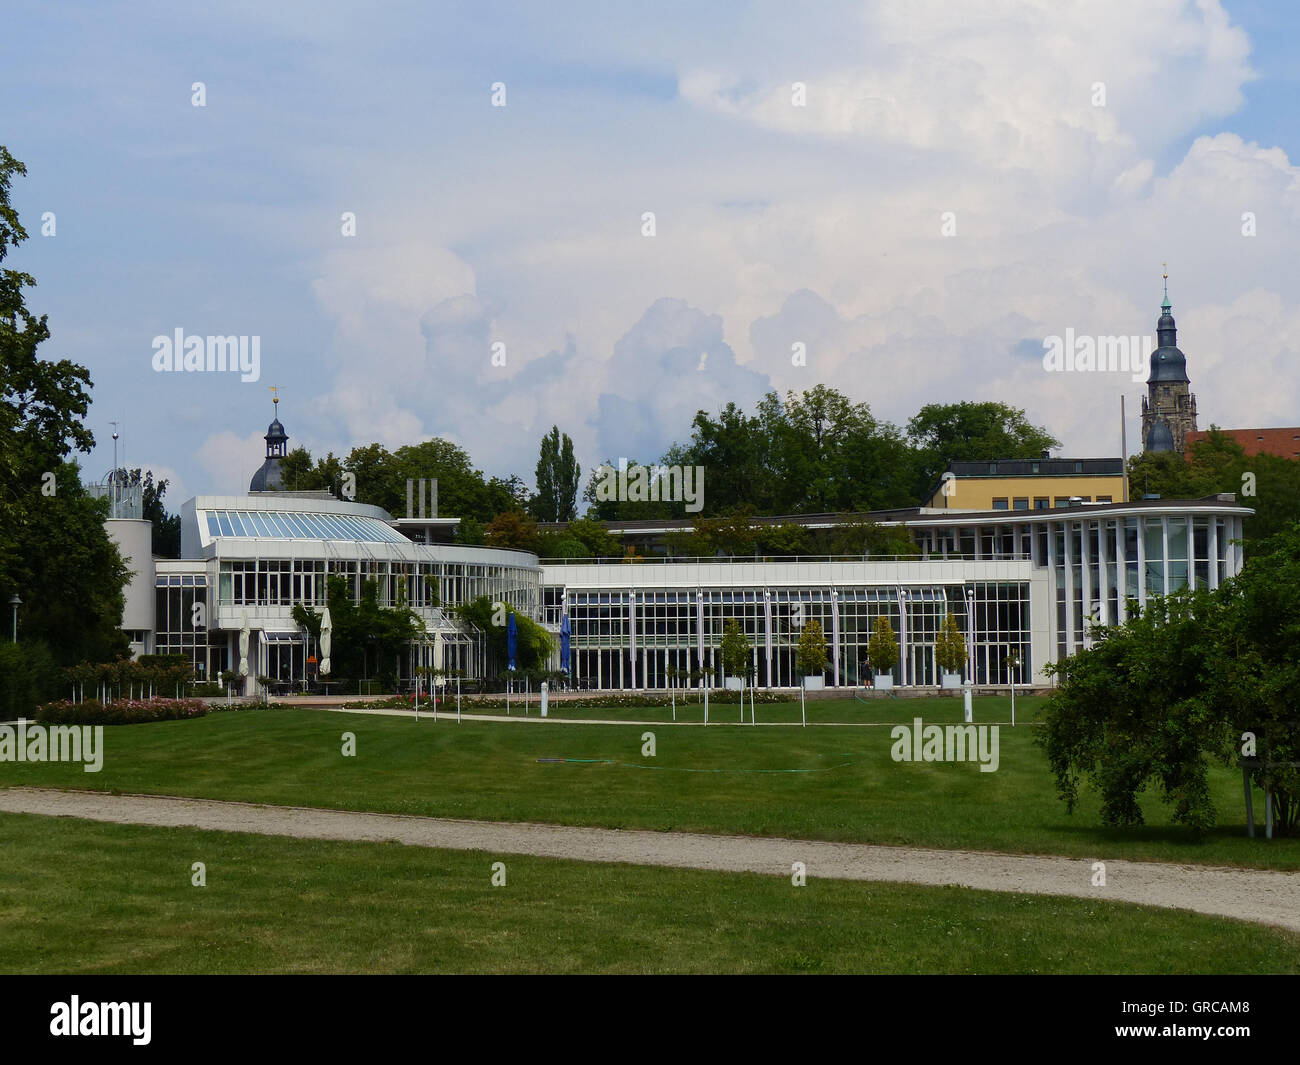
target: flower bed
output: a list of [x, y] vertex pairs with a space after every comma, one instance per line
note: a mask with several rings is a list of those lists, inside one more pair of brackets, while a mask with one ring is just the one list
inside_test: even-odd
[[106, 706], [96, 698], [77, 702], [62, 700], [41, 705], [35, 711], [36, 721], [57, 724], [120, 725], [200, 717], [208, 712], [209, 706], [199, 699], [172, 699], [156, 697], [148, 699], [124, 699], [112, 701]]

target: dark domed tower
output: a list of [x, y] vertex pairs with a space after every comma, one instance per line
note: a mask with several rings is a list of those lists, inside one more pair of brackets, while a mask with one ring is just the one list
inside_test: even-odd
[[1165, 273], [1165, 295], [1158, 324], [1158, 345], [1150, 357], [1150, 375], [1148, 381], [1148, 395], [1142, 399], [1142, 433], [1145, 449], [1149, 451], [1173, 451], [1179, 454], [1185, 454], [1187, 432], [1197, 429], [1196, 398], [1190, 391], [1190, 381], [1187, 374], [1185, 357], [1176, 344], [1176, 327], [1167, 293], [1167, 273]]
[[[284, 490], [281, 463], [287, 452], [287, 443], [288, 437], [277, 415], [270, 424], [266, 436], [266, 456], [263, 464], [253, 476], [250, 483], [250, 492], [279, 491]], [[278, 410], [278, 395], [272, 400]]]

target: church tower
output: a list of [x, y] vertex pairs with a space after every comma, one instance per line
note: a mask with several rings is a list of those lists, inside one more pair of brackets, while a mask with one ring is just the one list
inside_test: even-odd
[[[283, 490], [282, 460], [287, 454], [287, 445], [288, 437], [277, 415], [273, 416], [266, 435], [266, 454], [264, 462], [252, 477], [249, 492], [278, 491]], [[273, 410], [278, 410], [278, 393], [273, 396]]]
[[1159, 344], [1150, 357], [1150, 375], [1148, 381], [1148, 395], [1143, 397], [1141, 413], [1144, 450], [1150, 452], [1170, 451], [1185, 454], [1187, 432], [1197, 430], [1196, 397], [1190, 391], [1190, 381], [1187, 375], [1185, 357], [1177, 346], [1175, 322], [1168, 297], [1166, 272], [1163, 276], [1165, 280], [1165, 293], [1157, 326]]

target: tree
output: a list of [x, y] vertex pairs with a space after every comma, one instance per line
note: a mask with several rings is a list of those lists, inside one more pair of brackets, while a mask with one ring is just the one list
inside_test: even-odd
[[[82, 488], [79, 467], [69, 459], [73, 452], [89, 453], [95, 440], [85, 423], [90, 404], [88, 370], [68, 360], [46, 361], [37, 352], [49, 335], [46, 316], [34, 317], [25, 306], [24, 289], [36, 285], [31, 275], [6, 268], [0, 271], [0, 603], [17, 593], [24, 603], [21, 630], [25, 640], [45, 641], [60, 665], [69, 665], [83, 658], [104, 661], [127, 653], [128, 645], [120, 627], [127, 568], [103, 525], [108, 513], [107, 500], [91, 499]], [[27, 169], [0, 146], [0, 263], [27, 234], [10, 202], [11, 181]]]
[[1151, 599], [1143, 613], [1131, 615], [1123, 625], [1096, 629], [1093, 646], [1045, 669], [1058, 677], [1058, 686], [1049, 699], [1040, 738], [1060, 794], [1071, 813], [1077, 806], [1080, 780], [1088, 778], [1101, 794], [1103, 824], [1110, 826], [1136, 826], [1145, 820], [1137, 797], [1150, 781], [1159, 785], [1166, 799], [1175, 803], [1173, 819], [1201, 832], [1214, 822], [1214, 811], [1208, 788], [1207, 755], [1225, 756], [1231, 745], [1233, 726], [1226, 715], [1215, 710], [1208, 685], [1216, 656], [1212, 626], [1207, 625], [1213, 605], [1208, 592], [1187, 590], [1172, 597]]
[[751, 644], [737, 620], [731, 619], [725, 623], [720, 652], [725, 675], [743, 677], [748, 675], [751, 662]]
[[828, 666], [825, 635], [818, 620], [810, 619], [805, 625], [800, 636], [796, 652], [796, 664], [802, 676], [821, 676]]
[[162, 502], [170, 481], [163, 479], [155, 483], [152, 471], [144, 471], [140, 468], [129, 470], [121, 468], [114, 473], [116, 483], [142, 487], [142, 517], [152, 523], [152, 554], [164, 558], [176, 559], [180, 557], [181, 535], [179, 514], [169, 514]]
[[876, 618], [871, 636], [868, 641], [867, 658], [874, 672], [891, 674], [898, 661], [899, 645], [892, 625], [888, 617], [882, 615]]
[[485, 633], [489, 652], [503, 670], [508, 660], [508, 618], [513, 612], [516, 622], [516, 666], [521, 670], [544, 668], [555, 648], [554, 640], [544, 627], [503, 603], [494, 603], [487, 595], [453, 608], [456, 616]]
[[[408, 608], [400, 591], [398, 603], [383, 607], [379, 602], [379, 583], [372, 579], [363, 583], [359, 602], [354, 601], [348, 580], [340, 576], [331, 574], [326, 583], [332, 630], [332, 676], [349, 679], [376, 676], [390, 680], [395, 678], [400, 657], [425, 629], [420, 617]], [[294, 607], [292, 613], [294, 620], [318, 640], [323, 614], [301, 604]]]
[[948, 673], [959, 673], [967, 661], [967, 651], [966, 642], [958, 625], [956, 614], [950, 609], [936, 638], [935, 648], [936, 660], [942, 670]]
[[487, 526], [485, 540], [488, 546], [510, 548], [537, 553], [542, 547], [536, 524], [528, 515], [518, 510], [509, 510], [496, 515]]
[[915, 492], [918, 497], [924, 497], [938, 481], [949, 462], [965, 460], [1036, 458], [1045, 450], [1060, 447], [1060, 442], [1045, 429], [1031, 425], [1024, 410], [998, 402], [965, 401], [955, 404], [930, 404], [923, 407], [908, 423], [907, 435], [917, 449]]
[[574, 458], [573, 444], [568, 434], [561, 435], [558, 427], [554, 427], [541, 441], [539, 458], [536, 469], [537, 494], [534, 500], [534, 515], [541, 522], [567, 522], [576, 517], [576, 503], [580, 482], [581, 467]]

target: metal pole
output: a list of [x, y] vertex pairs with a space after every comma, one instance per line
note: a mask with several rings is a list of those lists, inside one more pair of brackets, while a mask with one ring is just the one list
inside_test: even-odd
[[802, 726], [806, 728], [806, 717], [805, 694], [805, 685], [801, 683], [800, 689], [801, 701], [801, 716]]
[[456, 696], [457, 716], [457, 723], [461, 724], [461, 709], [460, 686], [460, 678], [458, 673], [456, 680], [457, 690]]

